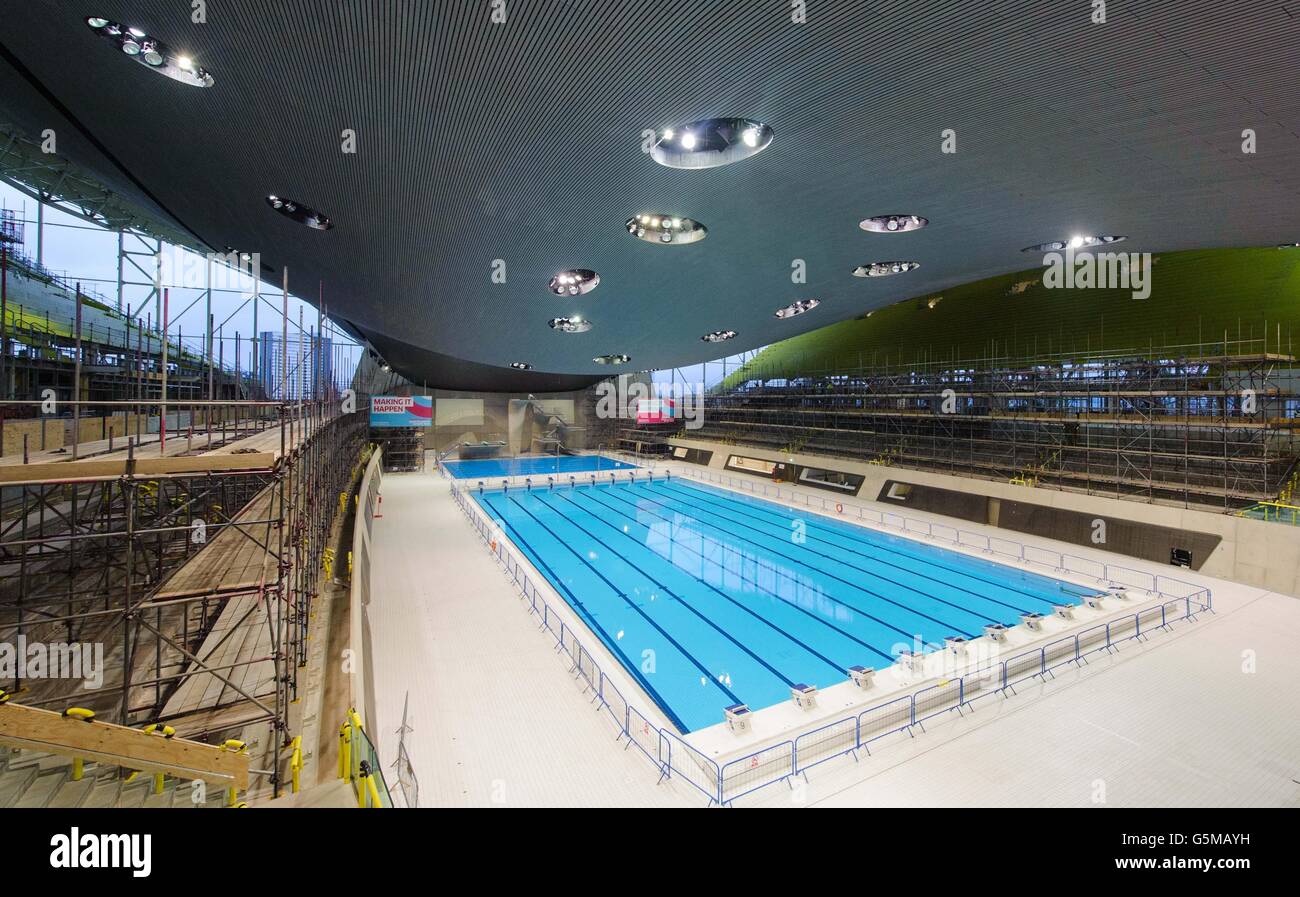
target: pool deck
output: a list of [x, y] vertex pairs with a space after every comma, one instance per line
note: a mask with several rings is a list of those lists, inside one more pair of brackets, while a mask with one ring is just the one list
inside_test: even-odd
[[[1019, 685], [1016, 696], [980, 701], [972, 715], [947, 714], [928, 723], [926, 734], [891, 736], [857, 761], [848, 755], [812, 769], [807, 777], [742, 797], [737, 806], [989, 805], [994, 806], [1121, 805], [1300, 806], [1300, 693], [1293, 686], [1300, 673], [1300, 600], [1179, 570], [1181, 577], [1211, 585], [1216, 610], [1143, 642], [1125, 642], [1117, 653], [1092, 655], [1089, 665], [1059, 667], [1055, 679]], [[410, 689], [410, 753], [421, 784], [422, 805], [701, 806], [702, 795], [675, 781], [656, 786], [657, 770], [643, 755], [613, 743], [618, 730], [591, 699], [496, 563], [450, 496], [448, 484], [434, 472], [388, 476], [383, 483], [385, 517], [375, 521], [375, 575], [371, 611], [380, 749], [386, 769], [392, 764], [404, 695]], [[633, 705], [653, 718], [656, 709], [623, 676], [619, 687]], [[1109, 561], [1116, 556], [1072, 546], [1070, 552]], [[1169, 568], [1128, 559], [1129, 566], [1167, 574]], [[617, 681], [622, 670], [598, 655], [608, 675]], [[604, 649], [588, 634], [582, 640], [595, 656]], [[1047, 540], [1021, 537], [1028, 544], [1062, 547]]]
[[390, 781], [405, 693], [410, 692], [408, 748], [421, 787], [421, 806], [689, 806], [691, 801], [671, 788], [657, 787], [654, 769], [642, 756], [613, 744], [616, 733], [569, 673], [569, 664], [555, 652], [554, 639], [538, 629], [537, 618], [527, 613], [518, 594], [450, 496], [448, 484], [435, 473], [389, 474], [382, 483], [384, 517], [374, 520], [370, 616], [376, 707], [371, 710], [385, 771]]

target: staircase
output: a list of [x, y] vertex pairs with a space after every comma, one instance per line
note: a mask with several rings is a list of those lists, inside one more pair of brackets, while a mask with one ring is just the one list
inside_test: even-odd
[[215, 808], [224, 807], [225, 794], [222, 788], [207, 786], [204, 803], [193, 803], [194, 790], [190, 782], [166, 777], [160, 793], [154, 793], [155, 779], [147, 774], [132, 775], [119, 767], [85, 762], [80, 780], [75, 780], [72, 760], [67, 757], [30, 750], [0, 747], [0, 809], [21, 808]]

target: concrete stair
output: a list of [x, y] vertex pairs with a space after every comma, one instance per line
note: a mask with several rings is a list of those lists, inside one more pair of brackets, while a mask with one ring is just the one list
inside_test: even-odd
[[209, 786], [204, 803], [196, 804], [192, 801], [193, 790], [190, 782], [167, 778], [161, 793], [153, 794], [153, 776], [139, 773], [128, 781], [129, 773], [119, 768], [85, 762], [81, 781], [72, 780], [72, 759], [59, 755], [0, 747], [0, 809], [23, 808], [218, 808], [224, 807], [225, 793], [223, 789]]

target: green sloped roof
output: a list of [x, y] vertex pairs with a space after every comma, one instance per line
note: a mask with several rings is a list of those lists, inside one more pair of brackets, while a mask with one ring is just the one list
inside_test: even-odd
[[1042, 267], [974, 282], [908, 300], [774, 344], [763, 351], [744, 369], [728, 376], [725, 386], [735, 385], [755, 375], [788, 376], [866, 361], [909, 363], [923, 359], [974, 359], [994, 353], [1015, 358], [1052, 353], [1140, 350], [1159, 347], [1238, 339], [1262, 339], [1267, 326], [1270, 352], [1280, 333], [1281, 351], [1287, 351], [1293, 332], [1300, 352], [1300, 249], [1226, 249], [1156, 254], [1151, 276], [1151, 296], [1144, 300], [1134, 299], [1130, 290], [1044, 288]]

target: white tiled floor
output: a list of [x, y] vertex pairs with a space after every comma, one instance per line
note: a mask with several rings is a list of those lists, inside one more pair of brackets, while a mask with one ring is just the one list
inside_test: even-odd
[[618, 732], [568, 673], [569, 663], [554, 651], [554, 638], [541, 630], [448, 493], [446, 482], [430, 474], [387, 475], [383, 484], [383, 517], [374, 523], [371, 619], [378, 738], [389, 784], [405, 692], [410, 692], [408, 749], [421, 786], [421, 806], [658, 806], [690, 804], [671, 787], [656, 787], [657, 773], [644, 757], [613, 743]]
[[[1300, 666], [1294, 647], [1300, 636], [1300, 600], [1258, 591], [1256, 597], [1193, 623], [1179, 623], [1172, 634], [1157, 633], [1146, 643], [1128, 642], [1114, 656], [1094, 655], [1081, 671], [1064, 666], [1048, 684], [1019, 688], [1019, 695], [980, 702], [967, 718], [953, 714], [913, 740], [903, 737], [855, 766], [851, 759], [811, 771], [805, 792], [775, 789], [754, 796], [757, 803], [776, 804], [803, 801], [812, 806], [1094, 806], [1300, 806], [1300, 703], [1295, 689]], [[1243, 673], [1243, 651], [1255, 651], [1256, 673]]]
[[[736, 803], [767, 806], [1156, 805], [1300, 806], [1300, 600], [1222, 583], [1215, 590], [1216, 613], [1143, 643], [1127, 642], [1116, 656], [1095, 655], [1087, 668], [1063, 667], [1047, 685], [1021, 686], [1018, 696], [981, 701], [966, 718], [950, 714], [913, 739], [899, 735], [856, 763], [849, 756], [812, 769], [806, 782], [773, 786]], [[384, 480], [383, 518], [376, 521], [371, 617], [380, 747], [387, 769], [392, 762], [405, 692], [410, 691], [410, 753], [421, 782], [421, 805], [566, 805], [699, 806], [705, 801], [677, 786], [656, 785], [657, 772], [645, 758], [614, 743], [615, 729], [576, 684], [563, 660], [450, 497], [445, 482], [428, 473], [390, 476]], [[1242, 671], [1251, 651], [1256, 672]]]

